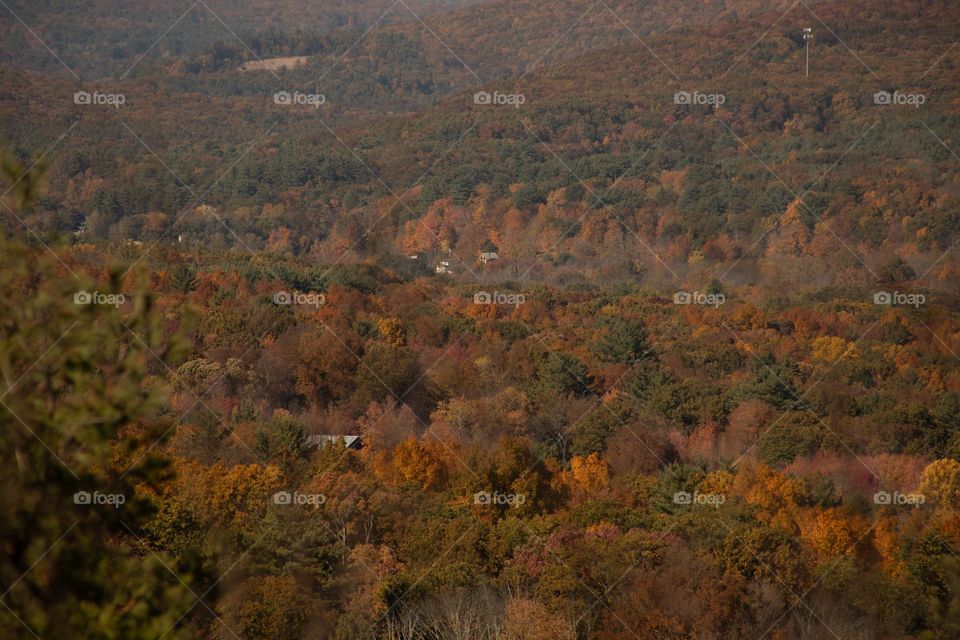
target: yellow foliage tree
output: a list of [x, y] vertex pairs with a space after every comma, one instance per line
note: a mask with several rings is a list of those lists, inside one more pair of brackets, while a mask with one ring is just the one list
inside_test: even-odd
[[735, 477], [729, 472], [723, 470], [719, 470], [708, 474], [698, 485], [698, 490], [702, 493], [725, 495], [729, 493], [733, 485]]
[[874, 545], [880, 555], [883, 567], [890, 575], [903, 576], [906, 569], [904, 563], [897, 556], [897, 552], [900, 547], [901, 542], [896, 520], [890, 516], [880, 519], [873, 532]]
[[955, 510], [960, 508], [960, 462], [953, 459], [945, 458], [933, 462], [924, 469], [920, 486], [920, 492], [924, 494], [928, 502], [933, 502], [941, 508]]
[[412, 437], [399, 444], [394, 452], [393, 464], [398, 476], [404, 480], [419, 483], [424, 490], [439, 489], [446, 483], [447, 475], [446, 465], [437, 444], [425, 443]]
[[842, 359], [856, 359], [859, 355], [856, 345], [847, 341], [840, 337], [836, 336], [822, 336], [813, 340], [811, 344], [812, 356], [815, 359], [828, 364], [836, 363]]
[[261, 517], [269, 503], [270, 495], [282, 488], [283, 475], [280, 469], [273, 465], [252, 464], [228, 466], [221, 462], [208, 467], [195, 463], [187, 463], [179, 466], [181, 481], [185, 491], [193, 500], [195, 504], [203, 505], [203, 509], [211, 520], [229, 526], [241, 526]]
[[609, 471], [606, 462], [595, 452], [585, 456], [574, 456], [571, 462], [571, 470], [573, 478], [578, 487], [589, 493], [597, 492], [606, 488], [609, 483]]
[[400, 348], [406, 345], [407, 336], [406, 331], [399, 319], [393, 318], [381, 318], [378, 322], [378, 331], [387, 343], [394, 347]]
[[844, 555], [851, 551], [860, 537], [854, 524], [837, 508], [817, 512], [812, 518], [808, 525], [802, 528], [802, 538], [814, 550], [820, 562], [826, 562]]
[[758, 520], [787, 531], [798, 532], [799, 528], [800, 510], [799, 504], [807, 492], [806, 487], [802, 480], [784, 475], [764, 465], [760, 465], [755, 469], [738, 473], [736, 484], [741, 487], [747, 502], [761, 507], [757, 514]]

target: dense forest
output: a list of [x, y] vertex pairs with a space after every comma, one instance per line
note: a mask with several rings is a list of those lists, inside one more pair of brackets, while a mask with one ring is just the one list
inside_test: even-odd
[[[223, 50], [241, 40], [250, 43], [251, 51], [259, 55], [283, 55], [283, 50], [315, 43], [317, 35], [329, 34], [340, 40], [355, 42], [363, 32], [377, 25], [395, 23], [413, 15], [428, 17], [435, 13], [470, 5], [484, 0], [368, 0], [357, 2], [345, 0], [277, 0], [267, 3], [250, 0], [200, 0], [178, 3], [149, 0], [93, 0], [83, 3], [73, 3], [66, 0], [12, 0], [4, 3], [5, 13], [0, 19], [3, 36], [0, 46], [0, 58], [8, 65], [76, 76], [81, 74], [99, 77], [128, 75], [149, 54], [148, 63], [194, 55], [206, 49]], [[276, 32], [298, 32], [304, 35], [280, 40]], [[321, 47], [313, 51], [304, 50], [299, 53], [314, 53], [325, 50]]]
[[[824, 637], [825, 627], [841, 637], [952, 637], [957, 631], [960, 526], [960, 377], [955, 366], [960, 334], [955, 296], [925, 307], [882, 306], [857, 288], [826, 290], [802, 299], [756, 302], [748, 288], [725, 290], [722, 305], [675, 304], [673, 299], [642, 288], [530, 288], [512, 305], [477, 303], [475, 288], [374, 267], [320, 267], [297, 259], [214, 253], [165, 255], [168, 270], [125, 269], [124, 259], [81, 244], [54, 257], [5, 246], [3, 369], [22, 374], [2, 403], [8, 412], [7, 452], [30, 465], [6, 467], [10, 519], [4, 519], [8, 585], [69, 527], [76, 527], [4, 601], [41, 637], [58, 628], [62, 610], [76, 625], [130, 637], [369, 638], [563, 638]], [[125, 497], [121, 507], [70, 504], [76, 492]], [[360, 451], [312, 439], [315, 434], [360, 435]], [[42, 594], [55, 585], [72, 599], [46, 602]], [[516, 291], [500, 282], [494, 302]], [[78, 291], [91, 295], [92, 304], [73, 304]], [[6, 629], [19, 637], [18, 622], [7, 618]]]
[[960, 637], [960, 166], [959, 5], [944, 1], [761, 2], [729, 0], [300, 2], [70, 3], [0, 1], [0, 309], [0, 506], [0, 637], [417, 640], [950, 639]]
[[[542, 283], [623, 281], [676, 286], [683, 277], [719, 277], [729, 271], [742, 282], [775, 281], [790, 264], [818, 285], [876, 281], [883, 262], [900, 255], [921, 274], [939, 260], [958, 232], [954, 142], [957, 120], [956, 60], [929, 54], [950, 52], [957, 5], [933, 2], [922, 11], [885, 4], [863, 19], [864, 7], [847, 3], [819, 8], [840, 32], [825, 31], [814, 46], [814, 82], [793, 71], [803, 65], [803, 41], [772, 13], [745, 24], [725, 21], [709, 29], [685, 29], [590, 52], [546, 70], [536, 66], [509, 84], [495, 80], [470, 88], [472, 67], [443, 48], [439, 58], [423, 44], [433, 30], [417, 22], [419, 40], [394, 27], [371, 31], [360, 43], [333, 60], [311, 58], [292, 69], [239, 71], [240, 58], [227, 67], [193, 73], [189, 56], [146, 77], [83, 82], [4, 70], [2, 84], [19, 88], [3, 101], [4, 133], [21, 162], [56, 142], [49, 190], [26, 222], [49, 233], [80, 233], [88, 241], [168, 243], [177, 238], [219, 246], [294, 253], [322, 261], [358, 261], [419, 251], [450, 256], [461, 274], [469, 274], [477, 253], [492, 243], [504, 258], [538, 263], [527, 275]], [[122, 106], [74, 104], [77, 91], [125, 96]], [[524, 97], [514, 106], [474, 104], [474, 90]], [[675, 104], [680, 92], [724, 95], [723, 104]], [[275, 104], [274, 94], [323, 95], [316, 106]], [[923, 96], [923, 104], [874, 104], [875, 95], [883, 91], [895, 96]], [[710, 39], [729, 45], [720, 55], [699, 45]], [[939, 287], [950, 277], [935, 269], [929, 281]], [[890, 39], [885, 27], [894, 20], [902, 32]], [[523, 46], [504, 52], [506, 59], [525, 56]], [[612, 76], [595, 74], [597, 68], [617, 69]], [[311, 52], [317, 43], [283, 54]], [[416, 113], [383, 112], [416, 107]]]

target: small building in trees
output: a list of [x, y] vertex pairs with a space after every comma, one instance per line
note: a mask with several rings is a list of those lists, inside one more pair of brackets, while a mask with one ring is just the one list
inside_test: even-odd
[[499, 260], [500, 256], [497, 253], [499, 249], [491, 240], [487, 239], [480, 248], [479, 257], [479, 262], [485, 265], [493, 261]]
[[360, 436], [354, 435], [311, 435], [306, 438], [306, 443], [317, 448], [322, 448], [328, 443], [340, 444], [348, 449], [357, 450], [362, 449], [362, 442]]

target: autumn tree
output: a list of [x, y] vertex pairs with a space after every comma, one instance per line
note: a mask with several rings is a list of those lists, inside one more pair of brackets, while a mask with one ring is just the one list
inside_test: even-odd
[[960, 509], [960, 462], [952, 459], [942, 459], [930, 463], [924, 470], [920, 490], [931, 502], [941, 508], [955, 510]]
[[415, 482], [426, 490], [439, 488], [445, 483], [447, 476], [447, 468], [438, 444], [427, 441], [422, 442], [412, 437], [398, 445], [394, 451], [393, 464], [400, 478], [406, 481]]
[[[74, 303], [78, 291], [120, 291], [117, 270], [109, 281], [97, 284], [84, 277], [74, 278], [58, 260], [6, 242], [0, 249], [0, 304], [5, 309], [0, 328], [0, 376], [4, 382], [0, 405], [0, 450], [9, 462], [0, 475], [0, 505], [3, 515], [0, 531], [5, 550], [0, 575], [7, 588], [0, 614], [0, 635], [8, 638], [57, 635], [138, 638], [191, 637], [190, 623], [175, 625], [194, 600], [186, 586], [169, 572], [170, 558], [131, 552], [153, 510], [142, 494], [159, 491], [169, 480], [169, 464], [154, 446], [168, 435], [171, 424], [157, 413], [165, 399], [165, 386], [150, 375], [158, 359], [175, 365], [181, 342], [170, 339], [151, 315], [152, 299], [139, 293], [123, 307]], [[190, 583], [189, 567], [182, 567], [184, 581]]]

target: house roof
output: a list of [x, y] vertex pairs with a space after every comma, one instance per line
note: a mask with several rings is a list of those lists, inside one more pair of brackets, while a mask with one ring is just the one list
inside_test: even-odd
[[362, 445], [360, 436], [354, 435], [322, 435], [311, 435], [306, 438], [306, 442], [319, 448], [328, 443], [342, 443], [344, 447], [352, 449], [359, 449]]

